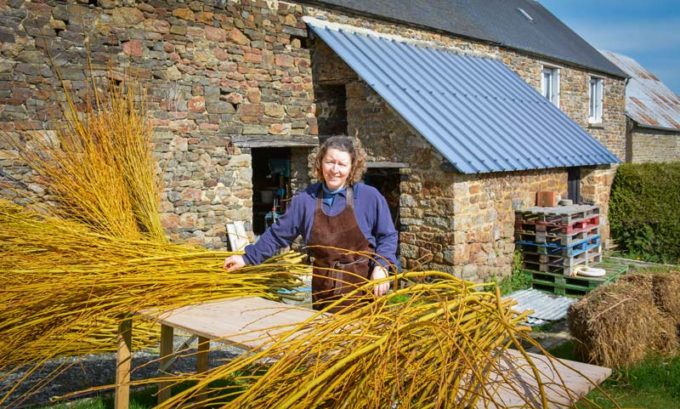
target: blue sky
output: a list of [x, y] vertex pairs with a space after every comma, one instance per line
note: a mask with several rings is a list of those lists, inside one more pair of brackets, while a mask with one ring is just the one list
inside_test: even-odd
[[538, 0], [541, 4], [596, 48], [612, 51], [627, 55], [652, 72], [677, 94], [680, 95], [680, 0]]

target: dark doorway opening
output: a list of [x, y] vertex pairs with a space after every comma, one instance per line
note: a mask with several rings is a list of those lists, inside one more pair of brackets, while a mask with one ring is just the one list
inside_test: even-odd
[[400, 200], [400, 186], [401, 176], [398, 168], [369, 168], [365, 174], [364, 179], [365, 183], [378, 189], [385, 198], [389, 207], [392, 219], [397, 230], [400, 230], [399, 204]]
[[581, 200], [580, 194], [580, 190], [581, 176], [580, 168], [576, 167], [571, 167], [573, 168], [568, 168], [568, 199], [572, 200], [573, 204], [579, 204]]
[[252, 178], [253, 186], [253, 231], [254, 235], [260, 235], [285, 212], [291, 198], [291, 148], [253, 148], [251, 152], [253, 174]]

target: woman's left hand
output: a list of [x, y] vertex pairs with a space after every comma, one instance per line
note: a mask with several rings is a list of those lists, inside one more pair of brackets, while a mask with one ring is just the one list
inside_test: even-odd
[[[371, 276], [371, 280], [380, 280], [388, 277], [387, 270], [383, 267], [379, 265], [376, 265], [373, 270]], [[374, 295], [377, 297], [385, 295], [388, 291], [390, 287], [390, 281], [383, 281], [383, 282], [376, 284], [374, 288]]]

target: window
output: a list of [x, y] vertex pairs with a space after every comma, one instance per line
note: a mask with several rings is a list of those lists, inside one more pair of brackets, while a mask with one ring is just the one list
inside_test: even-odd
[[603, 79], [596, 77], [590, 77], [589, 96], [589, 123], [602, 123], [603, 98]]
[[542, 74], [542, 95], [555, 105], [559, 107], [559, 90], [560, 86], [559, 81], [559, 69], [551, 67], [543, 67]]

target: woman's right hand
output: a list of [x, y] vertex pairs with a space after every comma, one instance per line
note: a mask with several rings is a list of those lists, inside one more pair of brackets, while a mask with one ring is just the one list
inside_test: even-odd
[[246, 264], [244, 259], [243, 256], [239, 255], [233, 255], [228, 257], [227, 257], [224, 262], [224, 266], [223, 267], [229, 272], [231, 272], [239, 269], [245, 266]]

